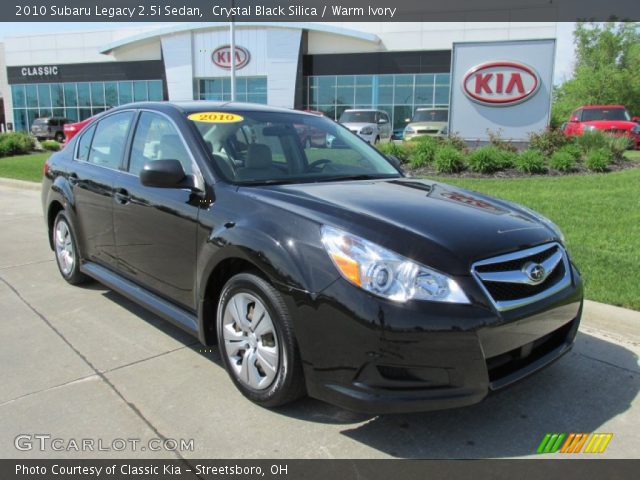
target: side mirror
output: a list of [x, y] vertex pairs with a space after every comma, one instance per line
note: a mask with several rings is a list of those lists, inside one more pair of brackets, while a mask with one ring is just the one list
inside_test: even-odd
[[573, 123], [578, 122], [578, 118], [575, 116], [571, 116], [569, 122]]
[[140, 174], [140, 182], [144, 185], [149, 187], [166, 188], [185, 188], [184, 182], [186, 175], [181, 163], [178, 160], [170, 159], [168, 160], [158, 160], [146, 162]]
[[633, 118], [632, 116], [632, 121], [638, 123], [640, 123], [640, 116], [634, 116]]

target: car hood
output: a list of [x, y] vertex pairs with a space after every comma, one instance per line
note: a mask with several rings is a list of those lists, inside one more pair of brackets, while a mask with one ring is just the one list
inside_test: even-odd
[[368, 239], [405, 256], [452, 274], [466, 275], [474, 261], [558, 239], [556, 233], [546, 224], [527, 211], [509, 203], [447, 185], [424, 180], [400, 178], [391, 180], [353, 181], [240, 188], [261, 203], [270, 203], [291, 212], [303, 215], [319, 223], [332, 225]]
[[426, 122], [411, 122], [406, 126], [416, 129], [418, 128], [423, 129], [438, 129], [438, 131], [449, 124], [446, 122], [442, 122], [428, 121]]
[[619, 120], [621, 121], [607, 120], [599, 120], [595, 121], [588, 121], [582, 122], [582, 125], [589, 125], [599, 129], [618, 129], [631, 131], [637, 124], [635, 122], [627, 121]]
[[374, 127], [377, 125], [374, 123], [367, 123], [362, 122], [358, 123], [342, 123], [342, 125], [351, 130], [355, 130], [355, 129], [359, 130], [365, 127]]

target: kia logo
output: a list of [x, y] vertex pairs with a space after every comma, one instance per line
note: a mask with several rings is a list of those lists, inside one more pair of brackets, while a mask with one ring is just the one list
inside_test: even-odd
[[[212, 54], [212, 62], [217, 66], [226, 70], [231, 70], [231, 49], [230, 45], [224, 45], [214, 50]], [[243, 47], [235, 46], [235, 65], [236, 69], [240, 69], [244, 67], [249, 63], [250, 57], [249, 51]]]
[[491, 106], [507, 106], [523, 102], [534, 96], [540, 85], [540, 78], [534, 69], [523, 64], [509, 61], [486, 62], [476, 66], [467, 72], [463, 80], [463, 91], [472, 101]]

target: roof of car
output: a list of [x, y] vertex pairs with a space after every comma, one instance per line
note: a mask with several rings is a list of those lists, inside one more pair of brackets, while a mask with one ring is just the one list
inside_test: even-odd
[[117, 109], [128, 108], [160, 108], [173, 107], [182, 111], [187, 114], [196, 112], [215, 111], [229, 112], [242, 111], [247, 112], [251, 111], [260, 112], [283, 113], [295, 113], [303, 115], [312, 115], [312, 114], [296, 110], [253, 103], [216, 101], [201, 101], [195, 100], [193, 101], [175, 101], [153, 102], [139, 102], [122, 105]]
[[605, 108], [627, 108], [623, 105], [586, 105], [580, 108], [586, 109]]
[[415, 110], [417, 111], [423, 111], [436, 110], [440, 111], [449, 110], [449, 108], [447, 107], [420, 107]]
[[375, 109], [367, 109], [363, 108], [361, 109], [347, 109], [343, 111], [346, 112], [382, 112], [387, 113], [383, 110]]

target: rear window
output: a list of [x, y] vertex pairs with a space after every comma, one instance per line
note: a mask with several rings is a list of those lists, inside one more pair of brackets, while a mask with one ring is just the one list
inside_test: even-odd
[[591, 109], [583, 109], [581, 121], [585, 122], [588, 121], [609, 120], [618, 121], [630, 121], [630, 116], [627, 111], [623, 108], [595, 108]]

